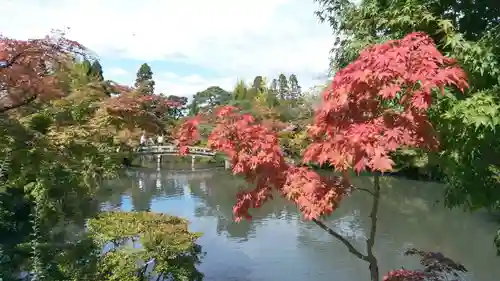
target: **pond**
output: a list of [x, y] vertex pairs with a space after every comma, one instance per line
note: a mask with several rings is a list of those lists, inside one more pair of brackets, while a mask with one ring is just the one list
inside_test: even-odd
[[[170, 168], [161, 170], [142, 168], [128, 170], [127, 175], [108, 184], [113, 193], [103, 204], [104, 209], [162, 212], [187, 218], [191, 221], [190, 229], [205, 233], [199, 242], [207, 253], [199, 269], [205, 274], [205, 280], [271, 281], [282, 280], [294, 281], [313, 280], [344, 280], [348, 281], [369, 280], [368, 265], [349, 254], [345, 247], [314, 224], [303, 220], [294, 206], [279, 198], [264, 205], [261, 209], [252, 211], [255, 219], [238, 223], [232, 222], [232, 208], [238, 188], [245, 183], [222, 169], [204, 169], [193, 171], [175, 171]], [[439, 251], [456, 261], [464, 264], [470, 271], [464, 278], [473, 281], [496, 281], [500, 275], [499, 259], [495, 254], [493, 236], [498, 225], [488, 214], [479, 212], [471, 214], [445, 208], [437, 201], [442, 199], [442, 186], [435, 183], [386, 178], [382, 187], [383, 195], [380, 208], [375, 250], [383, 273], [402, 266], [411, 268], [418, 267], [418, 259], [403, 256], [403, 251], [409, 247], [432, 251]], [[368, 216], [371, 206], [371, 199], [363, 193], [355, 194], [344, 201], [339, 209], [325, 222], [332, 228], [346, 236], [364, 252], [368, 226]], [[371, 184], [369, 177], [359, 177], [354, 179], [357, 186], [367, 186]]]

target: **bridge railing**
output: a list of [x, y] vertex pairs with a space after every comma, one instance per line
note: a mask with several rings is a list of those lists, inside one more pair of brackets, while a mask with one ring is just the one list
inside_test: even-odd
[[[179, 153], [178, 147], [177, 146], [169, 145], [164, 145], [160, 146], [142, 146], [137, 149], [137, 153], [142, 154], [175, 154]], [[191, 147], [190, 145], [189, 150], [189, 155], [215, 156], [215, 152], [209, 149], [202, 147]]]
[[[155, 145], [151, 146], [142, 146], [137, 149], [136, 153], [140, 154], [151, 155], [172, 154], [179, 154], [178, 147], [173, 145], [163, 145], [161, 146]], [[189, 146], [189, 151], [188, 155], [197, 156], [203, 156], [214, 157], [216, 154], [216, 152], [204, 147]], [[290, 164], [295, 164], [294, 160], [290, 158], [286, 158], [286, 162]]]

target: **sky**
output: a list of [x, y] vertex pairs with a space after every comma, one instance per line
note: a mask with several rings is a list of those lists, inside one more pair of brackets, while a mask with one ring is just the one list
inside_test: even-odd
[[96, 53], [103, 67], [105, 78], [128, 85], [132, 85], [139, 66], [146, 61], [153, 69], [157, 92], [189, 97], [210, 86], [218, 86], [231, 91], [239, 78], [250, 82], [257, 75], [265, 76], [269, 79], [276, 77], [281, 73], [296, 74], [302, 87], [306, 88], [323, 83], [328, 67], [329, 52], [335, 40], [327, 23], [320, 23], [314, 13], [318, 6], [313, 0], [105, 0], [2, 0], [0, 23], [0, 33], [5, 36], [20, 39], [36, 38], [46, 35], [53, 29], [65, 30], [67, 37], [79, 42]]

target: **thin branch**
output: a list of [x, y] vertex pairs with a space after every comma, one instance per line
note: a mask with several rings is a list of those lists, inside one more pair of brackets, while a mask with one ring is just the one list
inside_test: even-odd
[[20, 52], [13, 56], [11, 60], [10, 61], [2, 60], [0, 64], [0, 69], [4, 69], [12, 66], [21, 56], [25, 54], [25, 52]]
[[15, 103], [11, 105], [4, 107], [0, 108], [0, 113], [4, 113], [10, 110], [21, 107], [22, 106], [26, 105], [32, 102], [37, 99], [38, 95], [36, 94], [23, 101], [18, 103]]
[[373, 196], [375, 196], [375, 193], [372, 191], [366, 188], [354, 187], [352, 188], [355, 190], [357, 190], [366, 192]]
[[348, 249], [350, 253], [351, 253], [360, 259], [366, 261], [368, 257], [364, 255], [354, 247], [352, 243], [350, 242], [345, 238], [344, 237], [327, 226], [322, 222], [316, 219], [311, 220], [314, 222], [321, 228], [336, 238], [345, 245]]

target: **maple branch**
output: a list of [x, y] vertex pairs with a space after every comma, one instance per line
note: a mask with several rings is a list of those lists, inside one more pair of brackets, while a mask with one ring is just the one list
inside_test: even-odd
[[366, 188], [354, 187], [352, 188], [355, 190], [357, 190], [366, 192], [373, 196], [375, 196], [375, 193], [372, 191]]
[[34, 53], [41, 52], [41, 50], [38, 50], [33, 48], [31, 49], [27, 49], [14, 55], [10, 60], [0, 60], [0, 69], [3, 69], [8, 68], [15, 64], [22, 56], [30, 53], [30, 52]]
[[327, 226], [322, 222], [316, 219], [312, 219], [313, 223], [314, 222], [321, 228], [336, 238], [345, 245], [348, 249], [350, 253], [351, 253], [360, 259], [366, 261], [368, 261], [368, 257], [364, 255], [358, 250], [354, 247], [352, 243], [350, 242], [345, 238], [344, 237]]
[[0, 108], [0, 113], [4, 113], [8, 111], [28, 104], [32, 102], [37, 99], [38, 95], [39, 94], [36, 94], [21, 102], [12, 104], [11, 105]]

